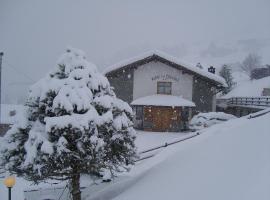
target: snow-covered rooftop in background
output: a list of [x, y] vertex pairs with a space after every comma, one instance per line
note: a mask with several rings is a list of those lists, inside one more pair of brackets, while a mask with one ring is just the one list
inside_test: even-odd
[[163, 52], [159, 51], [155, 50], [157, 51], [150, 51], [135, 57], [129, 58], [131, 59], [124, 60], [108, 67], [102, 72], [105, 74], [114, 71], [131, 64], [138, 61], [154, 55], [158, 56], [167, 60], [183, 67], [193, 72], [212, 80], [219, 83], [223, 86], [226, 87], [227, 85], [224, 79], [218, 75], [208, 72], [207, 69], [201, 69], [191, 64], [181, 61], [177, 58], [173, 56], [167, 54]]
[[158, 106], [175, 106], [184, 107], [182, 106], [189, 107], [195, 107], [195, 105], [194, 103], [179, 96], [167, 95], [155, 94], [157, 95], [153, 95], [139, 98], [135, 100], [130, 104], [133, 105], [139, 105]]
[[240, 97], [255, 97], [262, 96], [263, 87], [264, 88], [270, 88], [270, 77], [266, 77], [261, 79], [255, 80], [251, 80], [243, 81], [237, 85], [234, 89], [227, 94], [223, 96], [221, 96], [221, 98], [225, 98]]
[[23, 117], [25, 112], [26, 112], [25, 106], [21, 105], [5, 104], [1, 104], [1, 118], [0, 120], [2, 124], [13, 124], [17, 122]]

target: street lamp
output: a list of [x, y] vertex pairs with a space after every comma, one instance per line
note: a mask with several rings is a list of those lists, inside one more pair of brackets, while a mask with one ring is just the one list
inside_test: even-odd
[[9, 195], [7, 196], [9, 196], [9, 200], [11, 200], [11, 189], [15, 184], [15, 177], [13, 176], [9, 176], [11, 177], [7, 177], [4, 181], [4, 183], [8, 189], [9, 193], [8, 191]]

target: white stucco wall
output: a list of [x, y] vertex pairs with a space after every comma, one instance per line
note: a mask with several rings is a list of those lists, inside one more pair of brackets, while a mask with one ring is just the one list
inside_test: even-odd
[[137, 68], [134, 72], [133, 99], [134, 100], [141, 97], [152, 95], [157, 93], [157, 81], [165, 81], [172, 82], [172, 95], [181, 96], [186, 99], [192, 100], [193, 77], [192, 75], [188, 74], [182, 74], [182, 71], [174, 68], [170, 66], [164, 64], [160, 62], [151, 62]]

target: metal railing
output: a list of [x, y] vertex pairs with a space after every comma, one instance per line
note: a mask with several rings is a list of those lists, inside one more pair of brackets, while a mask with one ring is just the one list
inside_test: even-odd
[[228, 102], [229, 105], [236, 105], [253, 106], [266, 107], [270, 107], [270, 96], [266, 96], [268, 97], [238, 97], [230, 98]]
[[254, 106], [263, 108], [270, 107], [270, 96], [263, 96], [261, 97], [235, 97], [227, 99], [217, 99], [217, 105], [222, 107], [227, 106], [247, 106], [254, 107]]
[[[162, 145], [155, 147], [139, 152], [139, 155], [142, 155], [146, 153], [154, 151], [159, 149], [168, 147], [168, 146], [176, 144], [190, 139], [200, 135], [200, 132], [197, 132], [191, 135], [175, 141], [171, 142], [167, 142]], [[156, 155], [154, 154], [150, 154], [152, 155], [146, 155], [148, 156], [141, 157], [137, 160], [134, 161], [136, 162], [150, 158]]]

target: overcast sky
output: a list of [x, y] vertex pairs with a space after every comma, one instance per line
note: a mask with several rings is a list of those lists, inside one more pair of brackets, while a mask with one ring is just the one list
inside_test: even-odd
[[135, 0], [131, 1], [125, 0], [98, 0], [94, 1], [72, 0], [0, 0], [0, 51], [4, 51], [2, 70], [2, 101], [6, 103], [21, 103], [25, 97], [26, 92], [29, 85], [41, 78], [54, 66], [57, 59], [67, 46], [71, 46], [82, 49], [86, 52], [88, 60], [96, 64], [101, 70], [110, 65], [123, 59], [135, 56], [149, 50], [158, 49], [178, 57], [184, 61], [196, 64], [200, 61], [204, 66], [213, 65], [218, 67], [224, 63], [230, 63], [241, 62], [248, 53], [258, 53], [262, 58], [262, 63], [270, 63], [270, 0], [165, 0]]

